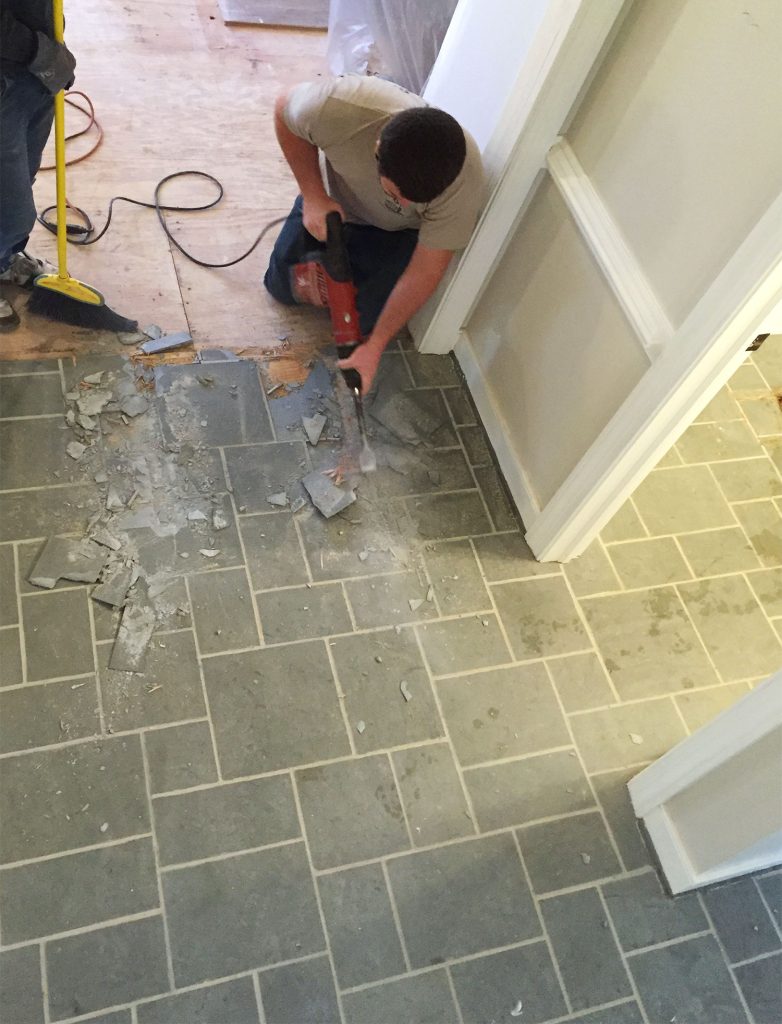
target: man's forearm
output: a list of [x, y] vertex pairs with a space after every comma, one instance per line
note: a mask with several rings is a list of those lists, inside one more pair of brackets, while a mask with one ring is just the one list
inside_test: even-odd
[[452, 254], [450, 252], [439, 254], [434, 260], [429, 256], [423, 259], [415, 253], [410, 263], [399, 279], [391, 293], [368, 340], [382, 352], [390, 341], [407, 323], [412, 316], [421, 308], [434, 292], [442, 279]]

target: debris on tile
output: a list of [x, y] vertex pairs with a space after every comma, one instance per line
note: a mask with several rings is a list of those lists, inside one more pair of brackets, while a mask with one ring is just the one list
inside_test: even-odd
[[408, 600], [408, 603], [411, 611], [415, 612], [422, 606], [424, 602], [424, 598], [412, 598]]
[[266, 499], [268, 503], [277, 507], [286, 507], [289, 503], [287, 494], [284, 492], [279, 492], [269, 496]]
[[109, 557], [108, 550], [88, 539], [77, 539], [62, 537], [50, 537], [45, 547], [28, 577], [28, 582], [35, 586], [52, 590], [60, 578], [76, 582], [92, 583], [97, 581]]
[[72, 441], [66, 447], [66, 452], [73, 460], [79, 460], [83, 455], [86, 450], [86, 446], [76, 441]]
[[387, 453], [386, 460], [391, 469], [398, 474], [403, 475], [407, 475], [409, 465], [409, 461], [402, 453], [392, 450]]
[[115, 537], [104, 527], [98, 526], [91, 531], [90, 536], [96, 543], [115, 551], [121, 550], [121, 542]]
[[523, 1012], [523, 1005], [522, 1000], [518, 1000], [514, 1008], [510, 1010], [511, 1016], [516, 1017], [520, 1016]]
[[120, 410], [126, 415], [133, 418], [148, 411], [149, 405], [148, 401], [141, 395], [136, 394], [124, 397], [120, 403]]
[[441, 481], [441, 475], [439, 471], [435, 469], [428, 469], [427, 472], [428, 477], [431, 483], [435, 485], [439, 485]]
[[110, 486], [108, 492], [105, 504], [106, 509], [110, 511], [119, 511], [124, 509], [125, 505], [116, 487]]
[[580, 854], [583, 864], [587, 865], [591, 863], [591, 856], [587, 853], [583, 852]]
[[410, 702], [412, 698], [412, 694], [410, 690], [406, 681], [402, 680], [400, 684], [400, 690], [405, 701], [406, 702]]
[[104, 822], [100, 827], [100, 832], [105, 834], [108, 830], [109, 826], [108, 822]]
[[109, 669], [120, 671], [139, 672], [143, 671], [148, 645], [155, 627], [156, 619], [154, 608], [149, 604], [143, 589], [125, 605], [117, 634], [109, 661]]
[[132, 332], [119, 332], [118, 337], [120, 344], [127, 346], [133, 345], [137, 345], [145, 340], [148, 336], [144, 332], [138, 331], [134, 331]]
[[643, 737], [635, 733], [629, 733], [629, 736], [633, 744], [637, 745], [641, 745], [643, 742]]
[[271, 395], [283, 387], [283, 383], [279, 382], [266, 390], [267, 397]]
[[77, 422], [84, 430], [91, 431], [95, 430], [98, 425], [98, 421], [94, 418], [80, 413], [77, 418]]
[[99, 371], [85, 376], [82, 378], [85, 383], [92, 384], [96, 385], [102, 382], [103, 375], [103, 371]]
[[65, 414], [65, 418], [67, 425], [71, 427], [75, 426], [77, 421], [75, 412], [71, 409], [68, 409]]
[[197, 521], [207, 521], [207, 517], [203, 511], [197, 510], [193, 510], [187, 513], [187, 519], [192, 522]]
[[220, 510], [215, 510], [212, 515], [212, 526], [215, 531], [220, 531], [229, 527], [229, 521]]
[[156, 324], [150, 324], [142, 329], [145, 336], [150, 339], [156, 340], [162, 337], [163, 331], [161, 327]]
[[363, 734], [366, 728], [366, 724], [362, 719], [356, 723], [356, 730], [359, 734]]
[[417, 445], [428, 438], [445, 422], [403, 392], [382, 391], [370, 407], [369, 411], [372, 417], [399, 440], [406, 444]]
[[220, 554], [220, 549], [199, 549], [199, 553], [203, 556], [209, 558], [213, 558]]
[[212, 387], [215, 385], [215, 381], [214, 377], [203, 375], [196, 375], [196, 381], [204, 387]]
[[112, 391], [101, 388], [96, 388], [85, 392], [78, 397], [76, 404], [80, 413], [87, 416], [94, 417], [100, 414], [113, 399]]
[[363, 562], [367, 560], [370, 554], [365, 550], [363, 550], [358, 553], [359, 560]]
[[93, 590], [91, 594], [92, 599], [101, 603], [117, 608], [124, 607], [127, 595], [133, 580], [134, 571], [131, 567], [120, 566]]
[[374, 660], [378, 663], [382, 663], [383, 660], [381, 656], [380, 655], [376, 655]]
[[300, 510], [306, 505], [306, 501], [303, 497], [299, 496], [291, 503], [291, 512], [294, 514]]
[[326, 423], [326, 417], [320, 413], [312, 417], [302, 416], [302, 424], [308, 439], [312, 446], [317, 446]]
[[426, 595], [426, 601], [431, 603], [434, 599], [434, 588], [430, 585], [428, 588]]
[[95, 473], [93, 477], [94, 481], [99, 484], [103, 484], [108, 482], [108, 474], [104, 471], [100, 471]]
[[188, 344], [193, 340], [189, 332], [183, 331], [163, 336], [159, 334], [158, 336], [144, 343], [140, 347], [142, 352], [146, 354], [154, 354], [178, 348]]
[[356, 501], [355, 491], [349, 490], [344, 490], [337, 486], [321, 472], [315, 471], [305, 476], [301, 481], [316, 508], [327, 518], [332, 517]]

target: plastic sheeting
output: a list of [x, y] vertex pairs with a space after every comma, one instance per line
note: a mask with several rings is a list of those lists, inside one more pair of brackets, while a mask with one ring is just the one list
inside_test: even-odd
[[422, 93], [459, 0], [330, 0], [327, 58], [330, 69], [334, 74], [353, 73], [375, 75], [388, 79], [417, 94]]

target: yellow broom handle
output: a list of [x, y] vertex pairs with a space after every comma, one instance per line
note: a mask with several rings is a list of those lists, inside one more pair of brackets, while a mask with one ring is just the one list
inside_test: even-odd
[[[65, 152], [65, 113], [64, 90], [60, 90], [54, 98], [55, 155], [56, 173], [57, 237], [58, 275], [62, 280], [68, 278], [67, 259], [66, 209]], [[61, 44], [64, 40], [64, 25], [63, 0], [53, 0], [53, 31], [55, 41]]]

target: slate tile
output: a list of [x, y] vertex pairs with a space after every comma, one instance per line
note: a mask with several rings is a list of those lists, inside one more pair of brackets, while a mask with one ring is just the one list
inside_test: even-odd
[[487, 436], [481, 426], [464, 426], [459, 429], [458, 433], [464, 447], [470, 465], [474, 467], [492, 465], [493, 459]]
[[157, 909], [159, 904], [155, 859], [151, 839], [143, 838], [116, 845], [27, 864], [4, 871], [0, 902], [4, 941], [13, 944], [99, 923], [110, 919]]
[[544, 941], [517, 949], [494, 954], [456, 965], [452, 970], [455, 989], [464, 1021], [483, 1022], [512, 1020], [510, 1013], [521, 1000], [523, 1007], [523, 1020], [534, 1023], [561, 1017], [567, 1010], [550, 954]]
[[[165, 412], [162, 416], [164, 434], [167, 441], [195, 440], [203, 444], [217, 446], [267, 441], [274, 439], [255, 363], [242, 361], [211, 365], [206, 369], [198, 364], [160, 365], [155, 368], [156, 393], [160, 396]], [[197, 377], [214, 378], [213, 386], [202, 386]], [[232, 392], [236, 394], [234, 401], [226, 398]], [[202, 420], [207, 420], [207, 427], [199, 426]], [[178, 414], [180, 409], [186, 410], [185, 417]]]
[[768, 391], [768, 385], [749, 356], [729, 380], [728, 387], [733, 394], [751, 391]]
[[0, 542], [41, 538], [57, 533], [78, 532], [84, 528], [88, 519], [100, 507], [100, 497], [94, 484], [46, 488], [42, 490], [16, 493], [0, 493]]
[[195, 722], [148, 731], [144, 738], [149, 768], [151, 793], [157, 793], [188, 788], [194, 786], [217, 781], [217, 774], [209, 725], [205, 722]]
[[[228, 497], [223, 495], [219, 497], [219, 502], [211, 506], [214, 510], [220, 510], [228, 523], [228, 527], [218, 532], [214, 531], [209, 523], [197, 522], [188, 522], [186, 528], [180, 530], [175, 536], [175, 557], [171, 557], [177, 573], [186, 568], [193, 571], [208, 571], [240, 566], [244, 561], [237, 525], [233, 515], [232, 506]], [[201, 549], [218, 550], [218, 555], [209, 557], [201, 555]]]
[[243, 540], [253, 589], [270, 589], [283, 586], [291, 586], [307, 582], [307, 572], [293, 517], [289, 512], [242, 517], [239, 526]]
[[266, 1024], [339, 1024], [340, 1016], [331, 969], [327, 958], [323, 957], [260, 972], [259, 979]]
[[458, 388], [448, 388], [443, 393], [453, 421], [456, 426], [478, 424], [478, 418], [476, 414], [468, 392], [465, 387]]
[[298, 496], [304, 496], [299, 481], [307, 472], [305, 445], [301, 442], [280, 442], [282, 443], [225, 448], [225, 457], [237, 507], [244, 508], [248, 513], [272, 511], [273, 507], [267, 501], [268, 497], [282, 491], [287, 491], [291, 500]]
[[711, 468], [724, 495], [729, 502], [773, 497], [782, 494], [782, 481], [771, 460], [766, 457], [731, 462], [715, 463]]
[[44, 1024], [44, 1003], [41, 980], [40, 950], [38, 946], [29, 946], [0, 952], [0, 1007], [2, 1011], [4, 1024]]
[[492, 614], [435, 622], [419, 626], [419, 634], [425, 655], [434, 675], [444, 675], [460, 671], [481, 669], [510, 662], [512, 658], [504, 639], [496, 616]]
[[238, 979], [168, 996], [138, 1005], [137, 1014], [138, 1024], [215, 1024], [258, 1024], [258, 1011], [252, 978], [244, 977]]
[[769, 569], [747, 573], [747, 578], [753, 591], [769, 617], [782, 616], [782, 569]]
[[357, 986], [405, 972], [405, 964], [382, 868], [378, 863], [322, 876], [318, 881], [323, 912], [338, 980], [342, 988]]
[[511, 530], [518, 529], [520, 525], [518, 513], [508, 493], [506, 483], [494, 465], [487, 465], [474, 468], [475, 477], [484, 497], [493, 523], [496, 530]]
[[143, 674], [116, 671], [107, 668], [112, 649], [110, 644], [98, 646], [99, 677], [106, 723], [114, 732], [194, 718], [205, 718], [206, 712], [193, 635], [188, 631], [152, 639], [149, 645]]
[[499, 534], [492, 536], [476, 537], [473, 542], [478, 558], [488, 582], [499, 582], [527, 578], [540, 575], [560, 575], [562, 570], [558, 563], [543, 563], [536, 560], [520, 532]]
[[730, 707], [748, 693], [749, 689], [747, 683], [733, 683], [677, 695], [675, 700], [690, 732], [694, 732], [713, 719], [720, 713]]
[[[475, 483], [464, 455], [460, 448], [427, 450], [419, 448], [375, 444], [375, 452], [378, 462], [378, 468], [372, 476], [363, 478], [361, 488], [369, 498], [378, 502], [389, 498], [474, 488]], [[322, 464], [324, 469], [334, 464], [334, 457], [330, 456], [329, 461]]]
[[[414, 390], [406, 392], [405, 397], [407, 402], [411, 403], [413, 427], [411, 433], [422, 439], [421, 447], [441, 448], [458, 446], [458, 438], [451, 424], [444, 396], [449, 389], [442, 390], [438, 387], [419, 387]], [[438, 425], [430, 432], [417, 429], [415, 424], [423, 418], [428, 422], [433, 418]], [[397, 440], [391, 432], [379, 426], [374, 428], [376, 433]], [[368, 403], [367, 410], [372, 416], [372, 404]], [[417, 414], [415, 407], [422, 411], [422, 417]]]
[[595, 888], [581, 891], [541, 901], [540, 907], [567, 992], [574, 1010], [580, 1010], [632, 996], [633, 992], [619, 950], [609, 929], [602, 902]]
[[642, 481], [633, 494], [633, 501], [642, 519], [652, 535], [681, 533], [734, 525], [734, 520], [728, 505], [706, 466], [686, 466], [654, 470]]
[[651, 855], [644, 841], [639, 823], [632, 806], [627, 784], [641, 769], [622, 770], [593, 776], [592, 782], [626, 869], [630, 871], [653, 864]]
[[462, 383], [455, 365], [453, 357], [449, 354], [443, 355], [424, 354], [414, 350], [405, 351], [404, 357], [410, 368], [416, 387], [443, 386], [458, 386]]
[[624, 767], [628, 765], [655, 760], [686, 736], [684, 728], [669, 699], [658, 699], [601, 710], [596, 710], [573, 716], [570, 721], [576, 743], [582, 755], [588, 773]]
[[514, 756], [519, 756], [570, 744], [570, 736], [544, 666], [540, 663], [497, 670], [472, 676], [440, 681], [437, 685], [444, 713], [457, 756], [464, 766]]
[[324, 645], [320, 641], [207, 659], [203, 665], [219, 756], [224, 778], [258, 774], [312, 761], [338, 757], [351, 753], [341, 714], [334, 680]]
[[713, 937], [705, 936], [644, 953], [629, 959], [628, 963], [649, 1020], [669, 1022], [674, 1015], [682, 1024], [743, 1024], [747, 1019], [732, 979]]
[[392, 758], [414, 844], [418, 846], [434, 844], [474, 833], [472, 821], [450, 748], [445, 742], [392, 753]]
[[540, 935], [540, 925], [512, 837], [503, 834], [454, 844], [434, 850], [417, 852], [388, 861], [388, 871], [406, 945], [412, 966], [422, 967], [496, 947], [523, 941]]
[[277, 644], [297, 640], [352, 632], [352, 625], [341, 584], [327, 583], [304, 587], [258, 593], [256, 598], [264, 639], [267, 644]]
[[521, 848], [530, 876], [533, 889], [540, 894], [588, 882], [619, 873], [621, 867], [611, 845], [602, 817], [597, 812], [525, 827], [517, 831]]
[[678, 590], [703, 641], [725, 682], [750, 676], [771, 674], [782, 664], [782, 646], [745, 579], [739, 575], [682, 585]]
[[736, 980], [748, 1005], [755, 1024], [776, 1024], [782, 1017], [782, 986], [779, 981], [782, 976], [782, 955], [778, 955], [735, 968]]
[[698, 463], [747, 458], [757, 454], [757, 439], [748, 424], [742, 418], [729, 421], [706, 423], [695, 423], [688, 428], [675, 444], [685, 463]]
[[782, 415], [777, 397], [773, 394], [745, 399], [740, 402], [740, 406], [756, 435], [760, 437], [782, 434]]
[[[773, 501], [761, 501], [744, 504], [738, 503], [733, 506], [736, 517], [744, 528], [754, 549], [763, 565], [769, 567], [782, 566], [782, 518]], [[0, 499], [0, 510], [2, 504]]]
[[5, 377], [0, 380], [0, 417], [4, 418], [45, 415], [49, 414], [62, 415], [64, 404], [62, 389], [58, 374], [36, 374], [38, 375]]
[[260, 641], [256, 624], [252, 597], [244, 568], [206, 573], [190, 576], [189, 587], [192, 604], [192, 611], [200, 654], [211, 654], [229, 650], [258, 646]]
[[613, 921], [622, 948], [626, 951], [633, 951], [709, 929], [709, 923], [703, 912], [696, 893], [687, 893], [674, 897], [664, 893], [656, 872], [651, 871], [644, 874], [608, 883], [603, 888], [606, 905]]
[[164, 873], [163, 884], [175, 977], [179, 987], [322, 951], [325, 944], [312, 880], [303, 844], [295, 844], [236, 856]]
[[387, 756], [375, 755], [295, 772], [295, 777], [313, 864], [318, 870], [379, 857], [409, 848], [409, 841], [399, 796]]
[[782, 872], [773, 872], [762, 877], [756, 877], [755, 881], [763, 896], [778, 927], [782, 928]]
[[[412, 630], [402, 628], [398, 634], [394, 629], [365, 635], [337, 638], [331, 647], [341, 691], [344, 695], [348, 717], [353, 729], [360, 720], [367, 726], [362, 734], [354, 732], [354, 742], [359, 753], [437, 738], [443, 734], [443, 727], [437, 711], [431, 685]], [[412, 698], [408, 703], [401, 695], [400, 683], [405, 680]]]
[[[719, 681], [674, 587], [662, 587], [583, 600], [582, 606], [619, 697], [625, 700], [657, 696], [668, 692], [713, 684]], [[680, 593], [684, 592], [689, 584], [684, 584]]]
[[645, 538], [647, 533], [631, 500], [627, 499], [602, 530], [600, 535], [603, 542], [607, 544], [615, 542]]
[[424, 495], [405, 499], [405, 506], [409, 513], [420, 537], [426, 540], [437, 540], [452, 537], [464, 537], [489, 532], [492, 528], [480, 496], [477, 490], [466, 490], [455, 493]]
[[126, 1009], [88, 1018], [88, 1024], [133, 1024], [130, 1009]]
[[702, 533], [680, 535], [678, 540], [684, 553], [696, 576], [703, 577], [743, 571], [759, 568], [760, 563], [743, 530], [739, 526]]
[[0, 420], [0, 448], [3, 452], [3, 465], [0, 474], [0, 489], [5, 490], [84, 482], [90, 471], [95, 472], [99, 467], [98, 447], [89, 449], [78, 462], [66, 454], [66, 447], [74, 438], [73, 434], [67, 429], [61, 416], [51, 418], [20, 420]]
[[59, 360], [55, 359], [31, 360], [24, 360], [8, 359], [4, 357], [0, 362], [0, 376], [12, 376], [42, 373], [51, 373], [59, 375]]
[[196, 790], [191, 793], [156, 797], [153, 801], [155, 829], [159, 847], [160, 863], [165, 866], [282, 842], [299, 837], [300, 831], [291, 782], [288, 776], [282, 775]]
[[343, 996], [346, 1024], [375, 1024], [379, 1021], [405, 1022], [405, 1024], [434, 1024], [438, 1022], [455, 1020], [456, 1011], [445, 971], [435, 971], [379, 985]]
[[727, 386], [721, 389], [707, 404], [696, 419], [696, 423], [741, 419], [742, 415], [741, 409]]
[[780, 357], [780, 349], [777, 336], [772, 334], [752, 355], [752, 359], [770, 389], [775, 390], [782, 387], [782, 361]]
[[423, 556], [437, 601], [444, 615], [483, 611], [491, 608], [491, 600], [471, 545], [469, 541], [457, 540], [443, 542], [424, 549]]
[[633, 1000], [610, 1008], [584, 1014], [570, 1019], [568, 1024], [642, 1024], [641, 1013], [637, 1003]]
[[752, 878], [743, 878], [733, 882], [708, 888], [703, 893], [703, 899], [716, 931], [731, 963], [738, 963], [782, 948], [782, 941], [764, 904]]
[[518, 659], [536, 658], [579, 651], [591, 646], [574, 601], [563, 578], [533, 579], [499, 585], [492, 588], [497, 608], [515, 654]]
[[573, 751], [561, 751], [465, 771], [465, 778], [480, 829], [488, 831], [543, 818], [587, 809], [595, 804], [588, 782]]
[[564, 570], [574, 594], [579, 597], [619, 590], [620, 586], [617, 575], [605, 550], [599, 540], [594, 540], [581, 555], [564, 565]]
[[75, 684], [69, 681], [9, 690], [0, 693], [0, 754], [32, 747], [40, 747], [94, 735], [100, 732], [97, 693], [94, 676]]
[[550, 659], [547, 664], [564, 708], [567, 713], [613, 704], [615, 699], [605, 670], [598, 656], [592, 653], [586, 653]]
[[[416, 571], [410, 571], [387, 576], [378, 576], [346, 582], [345, 586], [357, 627], [363, 629], [403, 624], [437, 618], [437, 609], [433, 602], [426, 600], [429, 585]], [[413, 611], [410, 600], [424, 602]]]
[[19, 620], [16, 591], [16, 576], [14, 550], [11, 545], [1, 545], [0, 550], [0, 627], [16, 624]]
[[86, 589], [73, 592], [50, 593], [22, 598], [22, 617], [27, 655], [27, 680], [32, 681], [85, 674], [95, 671]]
[[20, 637], [20, 629], [14, 626], [0, 629], [0, 688], [19, 684], [23, 682]]
[[[6, 759], [0, 774], [0, 859], [3, 863], [30, 859], [98, 843], [147, 832], [149, 828], [148, 807], [139, 739], [133, 736], [112, 738]], [[109, 827], [101, 833], [101, 826], [106, 823]]]
[[[690, 580], [692, 576], [674, 539], [669, 537], [662, 537], [611, 545], [608, 549], [609, 556], [623, 585], [628, 588], [659, 586], [681, 580]], [[710, 534], [682, 535], [681, 541], [697, 538], [710, 537]], [[727, 529], [718, 533], [731, 533]]]
[[56, 1020], [101, 1009], [165, 991], [168, 987], [163, 920], [156, 916], [52, 941], [46, 944], [46, 957], [51, 1015]]

